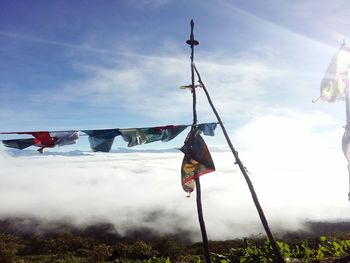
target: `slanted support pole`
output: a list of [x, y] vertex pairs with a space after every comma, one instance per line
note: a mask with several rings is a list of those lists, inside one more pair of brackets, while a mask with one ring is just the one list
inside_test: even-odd
[[276, 263], [284, 263], [284, 260], [280, 253], [276, 242], [271, 232], [267, 221], [262, 208], [260, 204], [252, 183], [247, 173], [247, 169], [243, 164], [238, 155], [238, 153], [233, 146], [227, 132], [221, 119], [214, 105], [206, 88], [196, 67], [194, 66], [198, 79], [198, 81], [203, 89], [210, 105], [221, 127], [227, 142], [235, 158], [235, 162], [239, 167], [246, 181], [252, 196], [255, 205], [262, 223], [267, 235], [270, 242], [276, 258]]
[[[198, 176], [195, 180], [196, 190], [196, 196], [197, 210], [200, 227], [202, 236], [204, 255], [206, 263], [211, 263], [210, 257], [208, 241], [205, 225], [202, 208], [201, 195], [201, 189], [200, 180]], [[191, 23], [191, 30], [190, 39], [185, 42], [191, 47], [191, 89], [193, 100], [193, 121], [192, 130], [196, 128], [195, 126], [197, 123], [196, 100], [196, 92], [194, 82], [195, 75], [194, 71], [194, 46], [200, 43], [194, 39], [193, 29], [194, 31], [194, 22], [192, 18]]]

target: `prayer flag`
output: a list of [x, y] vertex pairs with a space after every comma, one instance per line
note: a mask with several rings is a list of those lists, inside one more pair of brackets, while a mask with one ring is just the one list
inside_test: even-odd
[[46, 131], [42, 131], [38, 132], [19, 132], [16, 134], [31, 134], [34, 138], [27, 139], [5, 140], [4, 139], [3, 144], [7, 147], [20, 149], [24, 149], [28, 147], [32, 146], [41, 147], [37, 150], [41, 153], [43, 153], [44, 148], [50, 147], [54, 147], [57, 145], [61, 146], [75, 143], [78, 138], [78, 132], [76, 131], [51, 132]]
[[204, 135], [213, 136], [216, 134], [214, 132], [217, 126], [217, 123], [203, 123], [198, 125], [198, 129], [203, 132]]
[[50, 133], [48, 131], [45, 131], [41, 132], [24, 132], [21, 134], [30, 134], [35, 138], [34, 141], [34, 146], [40, 147], [38, 150], [38, 152], [43, 153], [43, 150], [48, 147], [50, 147], [50, 148], [55, 146], [55, 139], [51, 137]]
[[157, 131], [160, 131], [162, 134], [162, 139], [160, 139], [164, 142], [167, 142], [173, 139], [177, 136], [189, 126], [187, 125], [176, 125], [178, 126], [173, 125], [170, 125], [166, 126], [162, 126], [153, 128]]
[[42, 148], [49, 147], [54, 147], [54, 140], [51, 136], [49, 132], [45, 131], [46, 132], [32, 132], [27, 134], [31, 134], [34, 138], [35, 136], [35, 146], [42, 147]]
[[128, 143], [128, 147], [149, 143], [162, 140], [160, 141], [166, 142], [171, 140], [181, 133], [185, 129], [189, 126], [186, 125], [181, 125], [177, 126], [165, 126], [149, 128], [140, 128], [120, 129], [122, 137]]
[[115, 137], [121, 134], [119, 130], [120, 129], [108, 129], [104, 130], [83, 130], [83, 132], [87, 134], [89, 137], [89, 141], [91, 149], [95, 152], [108, 152], [110, 151], [113, 144], [114, 140]]
[[195, 189], [195, 179], [204, 174], [209, 173], [215, 171], [215, 166], [212, 160], [211, 155], [205, 142], [200, 135], [198, 129], [190, 132], [185, 142], [185, 145], [180, 149], [185, 155], [182, 162], [181, 171], [181, 178], [183, 190], [190, 193]]
[[79, 139], [79, 135], [78, 131], [61, 131], [59, 132], [50, 132], [50, 136], [55, 139], [54, 140], [55, 145], [61, 146], [75, 144], [78, 139]]
[[326, 102], [334, 102], [340, 100], [345, 100], [345, 94], [349, 85], [348, 74], [348, 70], [350, 63], [350, 49], [344, 45], [338, 51], [334, 56], [331, 61], [326, 72], [324, 77], [321, 82], [321, 86], [320, 90], [321, 94], [319, 98], [314, 101], [315, 102], [319, 100]]
[[10, 148], [14, 148], [19, 149], [21, 150], [29, 147], [35, 144], [34, 139], [35, 138], [30, 138], [28, 139], [18, 139], [4, 140], [2, 141], [3, 145]]
[[[96, 130], [80, 130], [88, 135], [90, 146], [93, 151], [108, 152], [110, 151], [116, 136], [122, 135], [124, 141], [128, 142], [128, 147], [159, 141], [167, 142], [173, 139], [188, 127], [192, 125], [169, 125], [165, 126], [161, 126], [144, 128], [138, 128], [120, 129], [116, 128], [112, 129]], [[24, 139], [3, 140], [3, 144], [7, 147], [22, 149], [32, 146], [40, 147], [39, 152], [42, 153], [45, 148], [75, 144], [79, 137], [79, 130], [73, 131], [51, 131], [7, 132], [0, 132], [0, 134], [28, 134], [33, 136], [35, 138]], [[214, 136], [214, 131], [218, 123], [202, 123], [195, 126], [198, 133], [202, 133], [205, 135]]]

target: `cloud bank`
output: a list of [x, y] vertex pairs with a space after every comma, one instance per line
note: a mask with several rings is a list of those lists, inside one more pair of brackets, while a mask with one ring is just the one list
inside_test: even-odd
[[[72, 152], [65, 154], [11, 156], [1, 147], [0, 156], [0, 194], [0, 217], [34, 217], [47, 220], [68, 220], [77, 225], [81, 225], [104, 221], [112, 223], [120, 233], [124, 234], [136, 228], [145, 228], [162, 234], [191, 233], [193, 240], [200, 240], [200, 235], [196, 212], [195, 193], [188, 199], [180, 184], [180, 167], [183, 155], [181, 152], [168, 151], [118, 151], [111, 153]], [[349, 220], [347, 195], [348, 191], [348, 182], [346, 162], [339, 147], [333, 147], [332, 142], [341, 138], [342, 129], [327, 131], [324, 127], [334, 125], [334, 120], [327, 115], [287, 113], [267, 116], [254, 119], [232, 136], [239, 146], [239, 154], [248, 169], [263, 208], [273, 231], [290, 231], [302, 229], [305, 221], [332, 220]], [[245, 181], [239, 171], [230, 152], [211, 147], [213, 158], [218, 171], [201, 177], [203, 209], [209, 238], [221, 240], [264, 233]]]

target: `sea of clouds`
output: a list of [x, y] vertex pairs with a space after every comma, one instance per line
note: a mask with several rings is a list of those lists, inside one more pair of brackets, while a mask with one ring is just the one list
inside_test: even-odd
[[[120, 234], [124, 234], [134, 229], [145, 228], [160, 234], [175, 234], [179, 232], [188, 232], [194, 240], [200, 240], [200, 235], [197, 216], [195, 192], [188, 198], [182, 189], [180, 181], [180, 170], [183, 154], [176, 150], [135, 150], [127, 151], [119, 150], [109, 153], [94, 153], [86, 151], [56, 152], [52, 150], [42, 155], [30, 150], [20, 151], [4, 149], [1, 145], [0, 152], [0, 217], [33, 217], [45, 220], [65, 220], [77, 225], [105, 222], [112, 223]], [[330, 147], [324, 138], [340, 138], [342, 130], [320, 134], [314, 134], [308, 129], [328, 119], [323, 116], [304, 116], [282, 117], [270, 116], [254, 120], [236, 133], [234, 138], [243, 146], [237, 148], [240, 157], [247, 168], [271, 228], [273, 232], [303, 230], [305, 221], [346, 221], [350, 219], [349, 204], [347, 199], [348, 185], [347, 163], [339, 147]], [[237, 166], [231, 153], [227, 147], [220, 148], [209, 145], [217, 171], [201, 177], [203, 210], [209, 239], [221, 240], [259, 234], [264, 232], [246, 183]], [[280, 124], [275, 129], [271, 128], [277, 120]], [[300, 129], [292, 129], [297, 124]]]

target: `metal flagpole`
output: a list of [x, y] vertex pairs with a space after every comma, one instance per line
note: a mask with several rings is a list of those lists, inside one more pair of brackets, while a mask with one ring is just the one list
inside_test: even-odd
[[198, 79], [198, 81], [203, 89], [205, 93], [209, 103], [222, 129], [227, 142], [235, 158], [235, 164], [239, 164], [238, 165], [246, 181], [252, 196], [255, 205], [262, 223], [270, 242], [276, 258], [276, 263], [284, 263], [284, 260], [280, 253], [276, 242], [271, 232], [267, 221], [262, 208], [260, 204], [252, 183], [247, 173], [247, 169], [243, 164], [238, 155], [238, 152], [234, 148], [222, 121], [214, 105], [213, 104], [209, 94], [206, 88], [196, 67], [194, 66]]
[[[203, 215], [201, 199], [201, 189], [200, 180], [198, 176], [195, 180], [196, 190], [196, 196], [197, 210], [200, 227], [202, 236], [203, 247], [206, 263], [211, 263], [207, 235]], [[194, 46], [198, 45], [199, 43], [198, 41], [194, 39], [194, 33], [193, 35], [194, 26], [194, 22], [192, 18], [191, 23], [191, 30], [190, 39], [185, 42], [189, 45], [190, 45], [191, 49], [191, 89], [193, 100], [193, 125], [191, 129], [192, 132], [195, 128], [196, 123], [197, 125], [196, 99], [196, 92], [194, 82]]]

